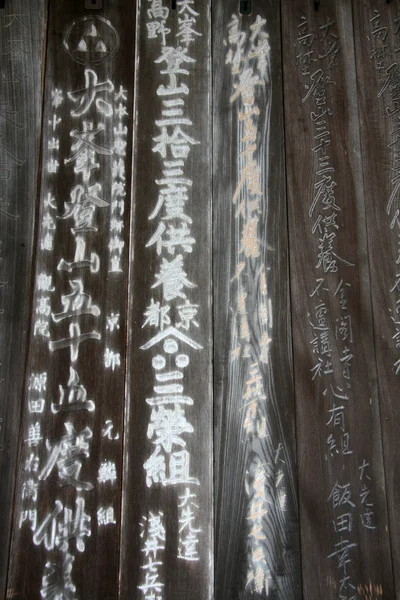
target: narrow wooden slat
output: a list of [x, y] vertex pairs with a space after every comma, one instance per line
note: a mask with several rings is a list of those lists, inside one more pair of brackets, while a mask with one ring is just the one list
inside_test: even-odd
[[167, 1], [138, 3], [135, 115], [136, 120], [133, 199], [134, 203], [130, 296], [128, 372], [121, 551], [121, 599], [142, 598], [209, 599], [212, 595], [212, 489], [211, 286], [211, 253], [210, 76], [210, 40], [208, 3], [201, 0], [177, 0], [175, 10]]
[[134, 203], [130, 296], [128, 373], [121, 552], [121, 599], [144, 598], [209, 599], [212, 594], [212, 455], [211, 320], [211, 231], [210, 220], [211, 198], [210, 137], [210, 47], [209, 10], [206, 2], [178, 0], [175, 9], [165, 2], [138, 3], [135, 115], [136, 120], [133, 199]]
[[275, 0], [253, 0], [252, 15], [241, 16], [237, 0], [213, 3], [213, 77], [214, 251], [214, 333], [216, 456], [216, 599], [258, 598], [295, 599], [302, 598], [295, 458], [295, 428], [291, 358], [290, 312], [288, 282], [288, 249], [285, 180], [280, 18], [280, 3]]
[[39, 230], [35, 271], [35, 288], [32, 311], [32, 330], [24, 402], [24, 413], [7, 597], [20, 599], [81, 598], [117, 598], [122, 461], [128, 249], [130, 205], [134, 50], [134, 8], [129, 0], [108, 0], [101, 11], [87, 10], [81, 0], [52, 0], [50, 4], [43, 130]]
[[286, 1], [282, 4], [283, 17], [285, 102], [289, 214], [290, 259], [292, 290], [294, 354], [303, 576], [303, 591], [306, 598], [393, 598], [393, 583], [389, 542], [371, 311], [366, 235], [364, 197], [361, 171], [351, 3], [344, 0], [324, 0], [316, 11], [313, 3], [305, 0], [294, 3]]
[[27, 337], [34, 227], [35, 221], [37, 175], [42, 91], [43, 44], [46, 24], [45, 1], [39, 0], [34, 5], [28, 0], [15, 0], [0, 11], [0, 256], [0, 508], [0, 597], [4, 598], [7, 572], [8, 551], [11, 531], [12, 503], [18, 447], [18, 441]]
[[398, 54], [400, 46], [400, 2], [387, 3], [383, 1], [353, 2], [356, 49], [357, 73], [363, 175], [368, 235], [372, 301], [375, 330], [375, 343], [378, 371], [378, 384], [381, 406], [386, 481], [391, 537], [393, 567], [396, 585], [396, 598], [400, 597], [400, 478], [397, 466], [400, 460], [399, 437], [400, 410], [398, 404], [400, 367], [400, 291], [399, 268], [400, 261], [399, 244], [400, 227], [399, 210], [399, 156], [398, 152], [399, 126], [399, 65]]

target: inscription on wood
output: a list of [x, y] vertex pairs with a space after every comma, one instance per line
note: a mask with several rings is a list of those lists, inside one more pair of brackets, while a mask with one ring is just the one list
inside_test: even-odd
[[138, 14], [135, 113], [136, 118], [133, 202], [133, 216], [130, 294], [128, 371], [122, 541], [121, 546], [121, 599], [183, 598], [206, 599], [212, 597], [212, 455], [211, 320], [211, 261], [210, 74], [210, 50], [209, 11], [207, 3], [198, 0], [177, 0], [175, 8], [165, 1], [148, 0], [138, 4]]
[[381, 404], [386, 483], [390, 524], [393, 563], [397, 597], [400, 593], [400, 583], [399, 579], [400, 559], [399, 521], [400, 515], [400, 481], [397, 466], [400, 457], [398, 445], [400, 412], [398, 408], [398, 397], [400, 378], [400, 206], [400, 170], [399, 153], [400, 107], [399, 84], [400, 78], [398, 54], [400, 46], [400, 2], [389, 3], [383, 2], [373, 2], [353, 3], [355, 35], [357, 40], [356, 49], [358, 94], [360, 111], [360, 129], [371, 279], [371, 286], [375, 331], [375, 342], [378, 371], [378, 385]]
[[214, 283], [216, 442], [216, 597], [221, 598], [301, 598], [295, 458], [294, 410], [290, 363], [291, 353], [288, 311], [287, 227], [283, 156], [283, 131], [279, 2], [254, 1], [252, 16], [241, 16], [237, 2], [215, 3], [213, 10], [214, 44], [214, 194]]
[[[18, 476], [8, 595], [14, 598], [116, 598], [122, 465], [124, 386], [124, 352], [128, 248], [130, 172], [132, 133], [132, 97], [133, 41], [129, 31], [122, 23], [122, 2], [110, 2], [102, 14], [85, 11], [82, 2], [50, 2], [49, 29], [44, 105], [40, 210], [31, 339], [24, 403], [24, 414]], [[132, 21], [135, 15], [128, 0], [123, 8]]]
[[30, 296], [31, 268], [37, 192], [36, 188], [41, 112], [41, 92], [43, 43], [46, 21], [44, 2], [40, 0], [33, 5], [28, 0], [15, 0], [0, 11], [0, 507], [0, 597], [4, 597], [6, 581], [8, 553], [11, 529], [13, 493], [18, 447], [18, 441], [28, 325], [28, 313]]
[[303, 589], [306, 596], [312, 598], [360, 598], [375, 597], [394, 597], [387, 523], [378, 400], [375, 379], [375, 360], [371, 327], [370, 290], [368, 275], [364, 199], [361, 174], [351, 6], [345, 1], [333, 2], [326, 1], [317, 12], [309, 2], [285, 3], [283, 8], [285, 84], [286, 137], [289, 203], [289, 227], [291, 258], [294, 352], [302, 543]]

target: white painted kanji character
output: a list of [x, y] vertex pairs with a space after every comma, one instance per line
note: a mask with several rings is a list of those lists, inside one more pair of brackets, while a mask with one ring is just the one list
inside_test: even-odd
[[48, 160], [47, 165], [47, 169], [48, 173], [52, 174], [58, 172], [59, 162], [55, 159], [52, 158]]
[[160, 306], [160, 302], [154, 302], [154, 298], [151, 298], [151, 302], [144, 314], [146, 318], [142, 326], [142, 328], [147, 325], [156, 327], [163, 331], [165, 325], [169, 325], [171, 321], [168, 313], [170, 309], [170, 306]]
[[36, 313], [42, 315], [49, 316], [51, 311], [50, 301], [50, 297], [39, 297], [38, 300], [36, 308]]
[[96, 233], [97, 229], [93, 223], [95, 215], [96, 209], [109, 207], [109, 203], [100, 198], [100, 194], [102, 190], [101, 184], [97, 183], [88, 187], [80, 185], [75, 186], [70, 193], [70, 201], [64, 203], [65, 213], [59, 218], [64, 219], [70, 218], [74, 219], [75, 226], [71, 230], [74, 235], [80, 232], [85, 233], [91, 231]]
[[113, 333], [114, 330], [120, 329], [119, 321], [120, 317], [120, 313], [112, 313], [106, 317], [106, 329]]
[[116, 181], [112, 183], [112, 189], [111, 187], [113, 197], [125, 197], [126, 195], [126, 190], [125, 183], [123, 182]]
[[70, 132], [71, 137], [76, 140], [71, 146], [72, 155], [68, 158], [64, 160], [65, 164], [78, 161], [81, 155], [87, 156], [88, 153], [93, 153], [93, 159], [97, 153], [102, 156], [109, 156], [112, 154], [112, 150], [97, 143], [96, 138], [99, 134], [105, 130], [105, 125], [101, 122], [95, 130], [93, 121], [84, 121], [82, 130], [75, 129]]
[[42, 435], [41, 434], [41, 427], [39, 422], [34, 423], [36, 424], [31, 424], [28, 428], [28, 437], [26, 441], [28, 443], [29, 447], [37, 447], [39, 444], [43, 439]]
[[35, 455], [32, 451], [29, 456], [25, 461], [24, 470], [25, 471], [29, 473], [37, 473], [39, 468], [39, 458], [36, 453]]
[[195, 320], [198, 310], [199, 305], [191, 304], [187, 298], [184, 304], [177, 307], [179, 315], [181, 322], [177, 324], [177, 328], [183, 328], [189, 330], [191, 323], [196, 327], [199, 327], [199, 323]]
[[114, 426], [111, 419], [107, 419], [105, 423], [105, 425], [102, 430], [102, 437], [113, 441], [118, 440], [120, 436], [119, 435], [118, 433], [113, 437], [112, 431], [114, 427]]
[[166, 20], [168, 17], [169, 13], [169, 9], [166, 7], [162, 5], [162, 0], [151, 0], [151, 8], [147, 9], [147, 13], [149, 18], [152, 19], [157, 19]]
[[41, 373], [32, 373], [30, 377], [29, 389], [32, 390], [37, 391], [41, 393], [41, 392], [46, 390], [47, 382], [47, 375], [46, 371]]
[[30, 510], [25, 510], [21, 511], [20, 519], [19, 524], [19, 528], [21, 528], [24, 523], [29, 522], [31, 523], [31, 529], [33, 532], [36, 530], [37, 524], [37, 510], [35, 509], [28, 509]]
[[[147, 248], [156, 243], [157, 253], [161, 254], [164, 247], [167, 249], [168, 253], [175, 255], [176, 246], [182, 246], [182, 250], [191, 254], [193, 245], [196, 241], [191, 235], [187, 223], [184, 222], [180, 227], [176, 227], [172, 224], [169, 224], [167, 232], [163, 222], [160, 222], [156, 231], [146, 245]], [[165, 231], [169, 239], [167, 240], [163, 239], [162, 235]]]
[[186, 298], [186, 296], [182, 290], [185, 286], [189, 288], [193, 288], [197, 286], [190, 282], [187, 278], [186, 274], [183, 270], [183, 255], [177, 255], [177, 257], [170, 262], [169, 262], [163, 257], [161, 266], [160, 273], [156, 274], [156, 278], [157, 282], [151, 288], [155, 288], [162, 284], [163, 288], [163, 296], [165, 301], [170, 301], [177, 297]]
[[110, 231], [114, 232], [121, 233], [124, 226], [124, 225], [123, 221], [115, 218], [112, 218], [110, 221]]
[[111, 482], [113, 485], [117, 479], [116, 466], [114, 462], [105, 460], [101, 463], [98, 474], [98, 482], [101, 483]]
[[32, 414], [36, 413], [38, 414], [42, 414], [45, 406], [45, 401], [42, 397], [41, 399], [33, 400], [29, 400], [28, 403], [29, 412]]
[[68, 281], [72, 290], [70, 294], [61, 296], [61, 302], [63, 306], [63, 311], [59, 313], [52, 313], [52, 318], [54, 322], [58, 323], [66, 319], [83, 315], [91, 315], [97, 317], [101, 314], [99, 307], [93, 303], [90, 294], [83, 292], [83, 279], [77, 279]]
[[82, 178], [84, 182], [88, 182], [90, 179], [92, 170], [100, 168], [100, 163], [96, 162], [95, 152], [92, 150], [83, 149], [79, 154], [76, 159], [74, 169], [74, 174], [82, 174]]
[[187, 52], [188, 52], [187, 48], [179, 47], [166, 47], [162, 48], [162, 55], [154, 62], [157, 64], [166, 63], [166, 68], [159, 72], [169, 75], [169, 83], [167, 87], [162, 85], [157, 90], [157, 94], [162, 96], [180, 93], [187, 94], [189, 91], [186, 85], [182, 84], [181, 86], [177, 86], [177, 75], [180, 74], [189, 75], [189, 70], [182, 68], [182, 64], [192, 64], [196, 62], [196, 60], [188, 56]]
[[38, 483], [34, 480], [30, 478], [22, 484], [22, 489], [21, 496], [23, 500], [27, 500], [32, 499], [33, 503], [37, 501], [38, 493]]
[[144, 464], [144, 468], [146, 472], [146, 483], [147, 487], [151, 487], [155, 483], [164, 483], [166, 476], [166, 469], [165, 458], [160, 452], [161, 448], [157, 446], [155, 450], [149, 458]]
[[152, 597], [148, 594], [152, 591], [152, 594], [157, 593], [161, 594], [164, 584], [159, 581], [159, 575], [157, 567], [161, 566], [163, 562], [155, 562], [149, 556], [148, 563], [141, 567], [147, 571], [145, 577], [145, 583], [137, 587], [145, 594], [145, 598]]
[[60, 144], [59, 140], [54, 137], [48, 140], [48, 149], [51, 150], [59, 150]]
[[46, 445], [49, 454], [46, 463], [39, 476], [39, 480], [46, 480], [50, 475], [55, 467], [57, 467], [60, 486], [70, 485], [74, 487], [78, 490], [89, 490], [93, 489], [93, 485], [88, 482], [81, 481], [79, 477], [82, 466], [82, 459], [89, 457], [91, 440], [93, 436], [92, 432], [89, 427], [85, 427], [82, 431], [76, 432], [72, 423], [66, 422], [64, 425], [67, 433], [52, 444], [48, 439]]
[[52, 90], [51, 94], [52, 102], [52, 107], [53, 105], [56, 109], [57, 108], [63, 103], [64, 99], [62, 90], [60, 90], [56, 88], [57, 89]]
[[111, 257], [111, 267], [109, 272], [112, 273], [118, 273], [122, 272], [121, 261], [121, 255], [115, 255]]
[[54, 236], [51, 233], [47, 232], [43, 238], [42, 236], [41, 243], [41, 250], [46, 251], [53, 251]]
[[177, 0], [178, 14], [184, 14], [186, 13], [194, 17], [200, 16], [199, 15], [199, 13], [195, 11], [192, 7], [194, 4], [194, 0]]
[[146, 24], [147, 30], [147, 34], [148, 39], [156, 39], [159, 35], [161, 39], [161, 46], [164, 47], [166, 46], [166, 37], [171, 31], [171, 29], [167, 28], [164, 21], [151, 21]]
[[56, 289], [52, 286], [52, 276], [43, 272], [39, 274], [38, 275], [36, 279], [36, 286], [38, 291], [48, 292], [52, 292]]
[[[66, 412], [74, 412], [82, 410], [86, 410], [90, 412], [93, 412], [95, 408], [94, 402], [87, 399], [87, 392], [85, 387], [81, 383], [77, 371], [70, 366], [70, 374], [66, 389], [60, 384], [59, 386], [59, 404], [51, 403], [51, 409], [53, 413]], [[63, 402], [66, 398], [67, 402]]]
[[116, 524], [116, 522], [114, 514], [114, 509], [113, 507], [110, 507], [106, 508], [99, 508], [97, 512], [97, 518], [98, 526], [105, 526], [111, 524]]
[[108, 245], [110, 251], [116, 251], [120, 253], [122, 253], [123, 247], [124, 249], [125, 242], [118, 237], [114, 235], [110, 240], [110, 241]]
[[76, 588], [72, 581], [71, 573], [73, 561], [76, 559], [67, 552], [62, 555], [62, 561], [53, 563], [49, 561], [46, 562], [40, 593], [41, 600], [76, 600]]
[[55, 210], [57, 209], [57, 205], [55, 203], [55, 199], [50, 192], [48, 192], [47, 197], [44, 198], [44, 208], [51, 208]]
[[196, 36], [201, 38], [202, 34], [195, 30], [196, 19], [187, 14], [184, 14], [183, 18], [178, 18], [178, 31], [176, 36], [179, 41], [187, 46], [192, 42], [196, 40]]
[[152, 409], [149, 426], [148, 425], [147, 436], [150, 440], [154, 437], [153, 443], [157, 446], [162, 446], [166, 452], [171, 453], [173, 444], [182, 447], [186, 447], [186, 442], [181, 436], [185, 433], [193, 433], [193, 426], [186, 420], [185, 413], [180, 405], [175, 405], [173, 410], [160, 406]]
[[49, 337], [50, 337], [50, 335], [49, 324], [47, 320], [39, 319], [35, 321], [34, 330], [34, 336]]
[[[69, 262], [62, 258], [57, 265], [57, 270], [62, 271], [66, 271], [69, 273], [77, 269], [90, 268], [91, 273], [98, 273], [100, 266], [100, 259], [97, 253], [91, 252], [89, 257], [86, 256], [86, 241], [84, 235], [77, 235], [75, 239], [76, 245], [74, 260]], [[78, 228], [80, 232], [84, 232], [84, 226]], [[78, 229], [73, 228], [71, 232], [76, 233]]]
[[197, 478], [191, 477], [189, 473], [190, 469], [190, 454], [186, 449], [181, 451], [175, 452], [170, 455], [169, 466], [169, 479], [164, 482], [164, 485], [187, 484], [201, 485]]
[[123, 101], [127, 101], [127, 90], [122, 87], [124, 86], [120, 85], [119, 90], [118, 92], [115, 92], [114, 97], [115, 101], [121, 100]]
[[49, 213], [45, 213], [43, 217], [42, 224], [43, 229], [51, 230], [55, 230], [56, 229], [56, 225], [54, 220]]
[[126, 156], [126, 152], [127, 142], [124, 140], [118, 138], [114, 140], [113, 149], [115, 154], [121, 156], [125, 157]]
[[114, 136], [118, 137], [119, 136], [123, 137], [127, 136], [128, 130], [127, 125], [123, 126], [122, 123], [119, 122], [117, 127], [115, 127], [113, 128]]
[[102, 98], [97, 97], [100, 94], [105, 95], [114, 91], [114, 85], [109, 79], [99, 84], [97, 75], [92, 69], [85, 69], [85, 88], [72, 92], [68, 92], [68, 98], [79, 106], [70, 112], [73, 117], [80, 117], [87, 113], [94, 102], [97, 110], [106, 117], [110, 117], [113, 113], [113, 109], [111, 104]]
[[111, 205], [112, 207], [112, 212], [114, 213], [118, 211], [119, 211], [120, 216], [123, 216], [124, 212], [124, 201], [122, 200], [113, 200]]
[[117, 108], [115, 110], [115, 114], [116, 114], [118, 118], [122, 120], [123, 118], [124, 117], [128, 115], [128, 112], [125, 107], [122, 103], [119, 103]]
[[120, 353], [116, 353], [108, 348], [106, 348], [104, 355], [104, 364], [106, 368], [111, 368], [113, 372], [114, 371], [116, 367], [120, 366], [121, 364], [121, 358]]
[[64, 508], [64, 513], [62, 521], [58, 525], [58, 530], [56, 538], [56, 545], [59, 547], [61, 552], [67, 552], [70, 540], [75, 538], [76, 547], [79, 552], [85, 552], [85, 542], [84, 538], [91, 536], [91, 531], [90, 527], [91, 521], [91, 517], [84, 512], [85, 508], [85, 501], [83, 497], [78, 496], [76, 500], [76, 510], [74, 514], [72, 509]]
[[112, 172], [112, 177], [115, 178], [119, 178], [123, 180], [125, 180], [125, 166], [124, 162], [121, 158], [113, 161]]
[[157, 143], [153, 146], [152, 151], [160, 154], [162, 158], [167, 158], [167, 149], [170, 148], [173, 158], [177, 159], [181, 158], [184, 159], [188, 157], [190, 151], [190, 147], [200, 143], [184, 133], [179, 125], [175, 125], [173, 129], [172, 135], [169, 135], [167, 126], [161, 126], [161, 132], [159, 136], [153, 138], [153, 142]]
[[53, 131], [55, 131], [57, 127], [62, 120], [61, 118], [58, 118], [56, 114], [54, 114], [52, 120], [49, 120], [48, 122], [52, 127]]

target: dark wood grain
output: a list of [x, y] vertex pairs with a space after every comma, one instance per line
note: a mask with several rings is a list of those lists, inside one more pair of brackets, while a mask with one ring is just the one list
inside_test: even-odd
[[371, 308], [363, 187], [360, 157], [352, 14], [350, 2], [325, 0], [315, 11], [312, 2], [282, 3], [283, 18], [286, 143], [288, 183], [290, 258], [292, 293], [294, 354], [303, 578], [303, 593], [308, 599], [353, 598], [394, 598], [388, 529]]
[[204, 600], [212, 597], [212, 456], [211, 237], [211, 177], [210, 46], [209, 7], [207, 1], [182, 2], [178, 1], [174, 10], [168, 2], [138, 3], [135, 115], [136, 123], [135, 140], [130, 297], [124, 479], [121, 549], [121, 599], [170, 598]]
[[399, 116], [398, 82], [400, 35], [399, 23], [400, 5], [398, 1], [390, 3], [365, 1], [353, 3], [356, 46], [357, 76], [363, 175], [367, 222], [372, 301], [375, 335], [375, 346], [378, 370], [378, 386], [380, 398], [387, 493], [396, 597], [400, 597], [400, 477], [397, 467], [400, 457], [400, 452], [398, 443], [400, 415], [398, 403], [400, 368], [400, 337], [399, 236], [400, 232], [398, 180], [399, 176], [398, 144]]
[[297, 495], [294, 404], [291, 362], [291, 345], [285, 181], [280, 16], [280, 4], [274, 0], [253, 2], [253, 13], [248, 16], [239, 15], [237, 1], [213, 3], [213, 116], [214, 214], [213, 243], [214, 269], [214, 354], [216, 494], [216, 599], [258, 598], [295, 599], [302, 598]]
[[4, 598], [7, 575], [8, 553], [11, 529], [13, 491], [17, 459], [18, 443], [28, 324], [28, 313], [32, 273], [31, 269], [37, 193], [37, 174], [41, 117], [42, 85], [42, 71], [46, 22], [45, 1], [39, 0], [34, 6], [27, 0], [15, 0], [0, 10], [0, 508], [0, 597]]
[[39, 228], [36, 257], [31, 339], [24, 399], [24, 409], [7, 598], [60, 598], [117, 599], [122, 461], [126, 318], [130, 203], [134, 50], [134, 8], [130, 1], [110, 0], [101, 12], [86, 9], [83, 1], [50, 1], [44, 106]]

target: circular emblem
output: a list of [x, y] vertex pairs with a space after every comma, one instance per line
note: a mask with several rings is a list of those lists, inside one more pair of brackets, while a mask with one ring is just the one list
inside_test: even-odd
[[103, 17], [99, 16], [86, 16], [72, 22], [66, 29], [63, 39], [63, 44], [69, 55], [74, 61], [85, 65], [102, 63], [110, 59], [115, 55], [119, 48], [120, 42], [118, 33], [110, 21]]

